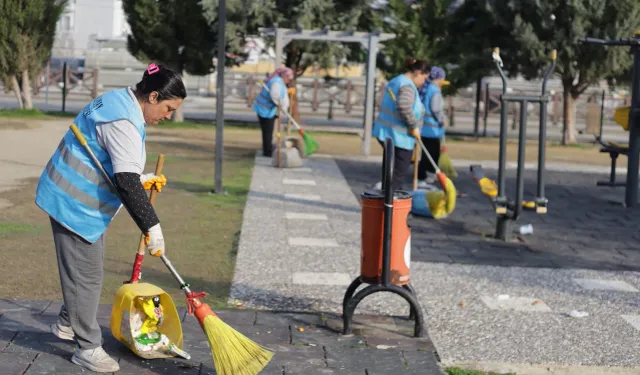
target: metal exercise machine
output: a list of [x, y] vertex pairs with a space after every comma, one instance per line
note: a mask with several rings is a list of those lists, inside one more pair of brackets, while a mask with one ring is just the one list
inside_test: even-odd
[[[636, 206], [638, 202], [639, 174], [640, 140], [640, 30], [637, 30], [633, 38], [614, 40], [605, 40], [587, 37], [578, 39], [578, 41], [585, 43], [616, 46], [629, 46], [631, 54], [634, 56], [633, 62], [632, 85], [631, 108], [629, 112], [629, 139], [628, 150], [624, 150], [620, 147], [620, 151], [625, 151], [628, 157], [627, 178], [626, 183], [625, 200], [624, 204], [627, 208]], [[612, 180], [615, 180], [615, 164], [612, 162]]]
[[[501, 106], [499, 152], [499, 163], [497, 193], [493, 196], [492, 200], [497, 216], [495, 238], [502, 240], [507, 240], [510, 232], [510, 222], [515, 222], [521, 214], [523, 204], [524, 186], [524, 173], [526, 142], [527, 118], [527, 108], [529, 103], [540, 103], [537, 183], [537, 196], [534, 202], [536, 214], [546, 214], [548, 201], [545, 195], [545, 166], [547, 111], [547, 104], [550, 99], [546, 89], [547, 81], [556, 64], [556, 50], [552, 51], [551, 56], [552, 62], [544, 74], [540, 95], [516, 95], [507, 93], [507, 79], [502, 69], [503, 64], [499, 54], [499, 49], [495, 47], [492, 56], [502, 80], [503, 88], [500, 98]], [[515, 102], [520, 104], [520, 110], [518, 144], [517, 179], [515, 200], [509, 199], [506, 193], [506, 177], [505, 173], [507, 130], [508, 123], [507, 112], [509, 102]], [[481, 165], [473, 165], [469, 168], [477, 181], [481, 181], [484, 176]]]

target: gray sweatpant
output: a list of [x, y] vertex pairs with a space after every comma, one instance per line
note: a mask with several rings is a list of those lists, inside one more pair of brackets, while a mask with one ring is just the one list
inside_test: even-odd
[[58, 323], [64, 326], [71, 326], [75, 334], [76, 341], [81, 349], [92, 349], [102, 345], [102, 334], [97, 319], [97, 313], [103, 281], [104, 247], [104, 234], [92, 245], [51, 218], [50, 219], [52, 227], [64, 303], [59, 314]]

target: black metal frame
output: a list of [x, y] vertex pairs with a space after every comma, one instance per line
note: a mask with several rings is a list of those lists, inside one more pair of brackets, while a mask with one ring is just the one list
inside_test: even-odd
[[343, 301], [343, 334], [351, 334], [351, 322], [357, 305], [366, 297], [374, 293], [381, 292], [390, 292], [398, 295], [404, 298], [410, 305], [410, 314], [409, 319], [415, 319], [414, 337], [420, 337], [424, 336], [424, 319], [423, 312], [418, 301], [417, 294], [411, 284], [401, 286], [390, 284], [390, 255], [392, 231], [393, 207], [393, 200], [394, 192], [391, 186], [391, 176], [393, 175], [394, 161], [394, 144], [392, 138], [386, 138], [384, 144], [384, 151], [382, 173], [383, 173], [384, 209], [383, 243], [382, 266], [382, 283], [372, 284], [368, 286], [356, 293], [356, 291], [363, 282], [359, 276], [350, 284], [345, 293]]
[[[618, 46], [629, 46], [634, 57], [632, 77], [632, 85], [631, 108], [629, 115], [629, 133], [628, 162], [626, 183], [625, 200], [624, 205], [627, 207], [633, 207], [637, 205], [638, 199], [640, 156], [640, 31], [637, 31], [633, 38], [614, 40], [605, 40], [593, 38], [580, 38], [579, 41], [585, 43]], [[618, 186], [615, 182], [615, 159], [612, 159], [612, 169], [610, 179], [614, 186]]]
[[[527, 107], [530, 102], [540, 104], [540, 116], [537, 181], [536, 214], [546, 214], [548, 200], [545, 196], [545, 163], [546, 141], [547, 111], [547, 104], [550, 98], [546, 91], [547, 81], [556, 64], [556, 50], [552, 51], [552, 62], [545, 72], [542, 84], [541, 95], [537, 96], [531, 95], [513, 95], [507, 94], [507, 79], [502, 69], [502, 63], [499, 57], [499, 49], [495, 48], [494, 53], [496, 66], [501, 77], [503, 85], [503, 89], [500, 98], [501, 105], [499, 151], [498, 193], [493, 202], [497, 216], [495, 238], [502, 240], [508, 240], [510, 223], [515, 222], [521, 214], [524, 191], [524, 175], [527, 119], [528, 112]], [[506, 147], [508, 118], [507, 118], [508, 102], [516, 102], [520, 104], [520, 109], [516, 195], [515, 200], [510, 200], [506, 194]], [[479, 175], [482, 167], [474, 164], [471, 168], [472, 173]]]

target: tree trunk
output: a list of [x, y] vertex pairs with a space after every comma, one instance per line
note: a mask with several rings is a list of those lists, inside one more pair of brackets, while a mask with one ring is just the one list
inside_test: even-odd
[[[297, 88], [297, 72], [299, 68], [298, 64], [299, 58], [298, 54], [301, 53], [297, 47], [295, 41], [291, 41], [289, 47], [289, 53], [287, 53], [287, 57], [285, 63], [288, 67], [292, 69], [294, 73], [294, 77], [288, 86]], [[290, 107], [290, 111], [291, 115], [296, 122], [300, 124], [300, 119], [298, 103], [298, 93], [296, 88], [295, 94], [291, 98]]]
[[26, 68], [22, 73], [22, 87], [24, 102], [24, 108], [28, 110], [34, 109], [33, 108], [32, 99], [31, 84], [29, 74], [29, 72]]
[[562, 85], [564, 86], [563, 95], [563, 133], [562, 144], [564, 145], [576, 143], [576, 109], [575, 100], [571, 94], [570, 89], [567, 85]]
[[24, 109], [24, 104], [23, 102], [19, 84], [16, 76], [15, 75], [11, 75], [11, 81], [12, 89], [16, 98], [18, 102], [19, 109]]

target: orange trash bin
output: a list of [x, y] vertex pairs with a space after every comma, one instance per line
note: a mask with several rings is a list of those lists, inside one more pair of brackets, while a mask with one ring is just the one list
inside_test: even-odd
[[[361, 196], [362, 215], [361, 220], [361, 281], [372, 284], [382, 284], [384, 216], [384, 192], [380, 190], [370, 190], [364, 192]], [[393, 212], [391, 234], [390, 259], [390, 283], [401, 286], [408, 284], [410, 280], [409, 274], [411, 251], [411, 231], [407, 221], [412, 205], [412, 192], [399, 190], [394, 192], [393, 203]]]

